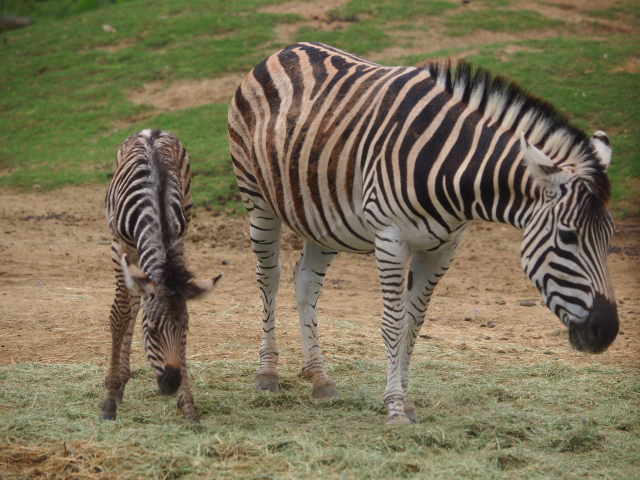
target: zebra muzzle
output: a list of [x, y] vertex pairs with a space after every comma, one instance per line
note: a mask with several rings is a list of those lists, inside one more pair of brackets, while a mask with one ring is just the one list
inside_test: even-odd
[[160, 390], [164, 394], [172, 394], [176, 393], [180, 386], [182, 381], [181, 373], [179, 368], [176, 368], [170, 365], [166, 365], [164, 369], [163, 373], [157, 376], [157, 380]]
[[573, 322], [569, 323], [569, 338], [572, 345], [577, 350], [595, 354], [604, 352], [611, 344], [617, 336], [619, 329], [619, 320], [616, 303], [606, 299], [603, 295], [597, 294], [587, 320], [581, 323]]

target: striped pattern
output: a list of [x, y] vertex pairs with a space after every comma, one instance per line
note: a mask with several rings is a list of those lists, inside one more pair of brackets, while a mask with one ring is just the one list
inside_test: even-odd
[[[569, 326], [572, 344], [587, 351], [602, 351], [616, 335], [618, 320], [606, 260], [606, 250], [612, 231], [612, 220], [606, 209], [611, 189], [605, 171], [611, 156], [607, 137], [599, 131], [592, 139], [574, 127], [549, 104], [529, 94], [511, 82], [462, 62], [455, 70], [449, 64], [432, 64], [423, 69], [408, 67], [384, 67], [326, 45], [303, 42], [286, 48], [257, 65], [237, 89], [229, 110], [229, 144], [241, 194], [251, 217], [251, 237], [258, 260], [258, 277], [264, 303], [261, 364], [256, 386], [277, 391], [277, 347], [275, 341], [275, 300], [280, 270], [278, 256], [281, 221], [308, 240], [297, 266], [295, 278], [303, 344], [303, 370], [317, 388], [334, 384], [326, 375], [317, 339], [315, 307], [327, 269], [336, 252], [375, 252], [384, 302], [383, 333], [389, 360], [388, 384], [384, 396], [392, 423], [416, 419], [406, 396], [409, 359], [432, 292], [453, 260], [463, 231], [472, 220], [502, 222], [524, 229], [522, 267], [542, 293], [551, 309]], [[595, 322], [600, 334], [585, 333], [586, 325]]]
[[187, 373], [186, 348], [188, 325], [187, 300], [211, 289], [214, 281], [196, 281], [184, 262], [183, 241], [192, 211], [192, 198], [190, 184], [189, 158], [185, 149], [178, 139], [169, 133], [156, 130], [144, 130], [129, 137], [120, 148], [117, 155], [114, 175], [107, 192], [105, 207], [108, 223], [113, 236], [111, 252], [116, 278], [116, 294], [110, 313], [110, 325], [112, 337], [111, 361], [105, 382], [107, 396], [102, 408], [102, 418], [113, 420], [116, 416], [116, 403], [121, 401], [125, 386], [130, 376], [129, 360], [133, 330], [138, 310], [143, 308], [142, 323], [143, 345], [148, 359], [156, 374], [160, 390], [165, 393], [177, 393], [177, 402], [187, 420], [197, 421]]

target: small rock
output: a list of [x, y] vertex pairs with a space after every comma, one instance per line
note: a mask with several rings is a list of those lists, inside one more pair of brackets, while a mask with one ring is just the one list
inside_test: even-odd
[[487, 323], [487, 327], [490, 328], [494, 328], [495, 326], [494, 322], [490, 321]]
[[520, 306], [529, 307], [537, 306], [538, 304], [537, 300], [531, 299], [526, 299], [524, 300], [518, 300], [517, 304]]

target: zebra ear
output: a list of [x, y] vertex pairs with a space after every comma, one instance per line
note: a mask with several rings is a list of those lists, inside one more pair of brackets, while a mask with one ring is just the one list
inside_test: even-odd
[[208, 293], [212, 291], [215, 285], [220, 279], [222, 277], [222, 273], [217, 276], [213, 278], [201, 280], [193, 280], [188, 283], [184, 292], [188, 300], [193, 299], [200, 299], [205, 297]]
[[612, 155], [612, 151], [609, 139], [605, 133], [601, 131], [596, 131], [591, 140], [591, 144], [594, 148], [600, 161], [600, 165], [606, 170], [610, 164]]
[[121, 258], [121, 265], [125, 279], [126, 284], [131, 293], [136, 296], [149, 296], [155, 289], [155, 283], [138, 267], [129, 263], [126, 254], [123, 254]]
[[565, 182], [564, 170], [553, 163], [551, 159], [534, 146], [529, 144], [522, 133], [520, 140], [520, 148], [523, 154], [523, 160], [528, 169], [533, 180], [546, 188], [553, 188]]

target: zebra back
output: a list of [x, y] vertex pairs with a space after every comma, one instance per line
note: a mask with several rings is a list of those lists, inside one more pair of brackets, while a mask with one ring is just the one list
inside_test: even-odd
[[169, 133], [157, 130], [144, 130], [130, 136], [119, 149], [116, 160], [116, 168], [106, 196], [105, 206], [108, 222], [114, 238], [125, 244], [133, 257], [133, 261], [138, 260], [145, 274], [159, 284], [184, 284], [193, 277], [186, 269], [183, 259], [183, 240], [192, 212], [189, 157], [184, 147], [176, 137]]

